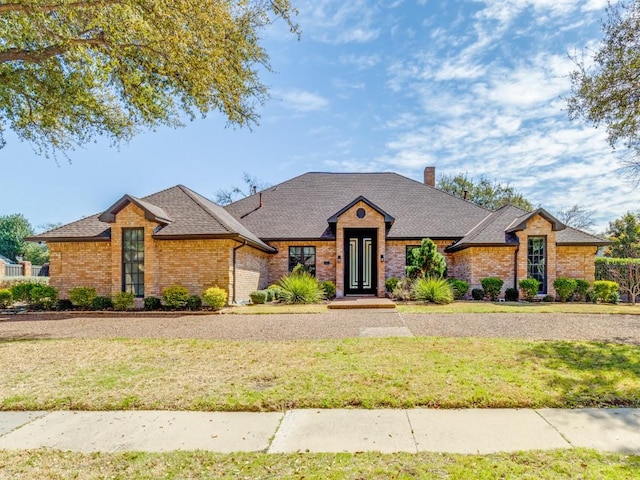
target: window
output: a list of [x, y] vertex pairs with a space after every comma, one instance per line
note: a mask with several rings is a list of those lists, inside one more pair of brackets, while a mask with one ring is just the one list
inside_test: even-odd
[[529, 278], [534, 278], [539, 281], [539, 293], [546, 293], [546, 237], [528, 237], [528, 255], [527, 259], [528, 269], [527, 273]]
[[316, 249], [312, 246], [291, 246], [289, 249], [289, 272], [291, 272], [295, 266], [299, 264], [303, 265], [308, 272], [315, 276], [316, 270]]
[[123, 291], [134, 293], [136, 297], [140, 297], [144, 296], [144, 228], [128, 228], [123, 230], [122, 237], [123, 286], [122, 284]]
[[406, 245], [405, 260], [405, 266], [409, 266], [412, 265], [412, 261], [411, 263], [412, 257], [411, 252], [415, 249], [419, 249], [421, 245], [408, 245], [407, 247]]

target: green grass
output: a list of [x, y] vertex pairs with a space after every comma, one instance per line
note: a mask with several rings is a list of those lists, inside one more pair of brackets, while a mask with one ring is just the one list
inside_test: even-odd
[[576, 303], [571, 302], [565, 303], [550, 303], [540, 302], [536, 303], [518, 302], [496, 302], [474, 301], [457, 301], [449, 305], [417, 304], [397, 304], [397, 309], [402, 313], [525, 313], [564, 313], [587, 314], [617, 314], [640, 315], [640, 305], [620, 304], [616, 305], [610, 304]]
[[4, 366], [0, 380], [0, 410], [82, 409], [87, 410], [150, 409], [219, 411], [279, 411], [290, 408], [409, 408], [419, 406], [441, 408], [500, 408], [606, 406], [640, 406], [640, 346], [632, 345], [553, 341], [548, 342], [498, 339], [460, 339], [419, 337], [401, 338], [274, 342], [241, 342], [194, 340], [131, 339], [123, 340], [75, 339], [14, 341], [0, 342], [0, 363]]
[[548, 480], [571, 479], [614, 480], [637, 479], [640, 468], [640, 456], [596, 452], [584, 449], [485, 455], [461, 455], [428, 453], [400, 454], [363, 453], [355, 454], [277, 454], [249, 453], [220, 454], [205, 452], [144, 453], [140, 452], [87, 454], [42, 449], [38, 450], [12, 452], [0, 450], [0, 478], [49, 480], [67, 478], [83, 480], [112, 479], [126, 480], [177, 479], [323, 479], [449, 479], [515, 479]]
[[238, 306], [227, 307], [222, 312], [226, 314], [308, 314], [323, 313], [328, 311], [327, 304], [288, 304], [274, 303], [272, 304], [265, 304]]

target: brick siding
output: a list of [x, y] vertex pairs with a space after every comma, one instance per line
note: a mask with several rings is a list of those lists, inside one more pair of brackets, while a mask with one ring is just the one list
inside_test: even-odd
[[289, 246], [312, 246], [316, 248], [316, 277], [321, 281], [329, 280], [336, 283], [336, 243], [333, 241], [273, 241], [268, 244], [279, 251], [274, 255], [269, 255], [268, 262], [268, 283], [272, 284], [288, 274], [289, 258]]

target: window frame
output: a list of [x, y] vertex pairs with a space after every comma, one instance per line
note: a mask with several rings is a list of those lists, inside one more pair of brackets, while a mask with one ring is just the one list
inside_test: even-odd
[[[144, 227], [134, 227], [132, 228], [122, 228], [122, 235], [121, 256], [122, 278], [122, 291], [133, 293], [137, 299], [144, 297], [144, 266], [145, 248]], [[137, 238], [127, 238], [137, 232]], [[134, 248], [130, 247], [134, 243]], [[133, 259], [128, 260], [128, 257]]]
[[[547, 290], [547, 237], [538, 235], [539, 236], [529, 236], [527, 239], [527, 277], [536, 279], [540, 282], [538, 293], [541, 294], [546, 294]], [[542, 241], [542, 253], [535, 253], [532, 249], [534, 241]], [[539, 270], [541, 264], [543, 271], [541, 280], [540, 277], [540, 273], [532, 273], [533, 267], [537, 268]]]
[[[294, 267], [298, 264], [302, 264], [311, 275], [315, 277], [317, 270], [317, 250], [315, 245], [290, 245], [288, 248], [288, 272], [291, 273]], [[308, 249], [312, 249], [314, 253], [308, 254], [304, 251]], [[292, 249], [299, 249], [299, 253], [292, 253]], [[307, 260], [313, 256], [313, 264]]]

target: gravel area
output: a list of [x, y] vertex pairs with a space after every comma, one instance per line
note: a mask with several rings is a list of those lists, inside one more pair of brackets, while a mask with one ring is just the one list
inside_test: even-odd
[[348, 338], [397, 335], [512, 338], [554, 340], [588, 340], [635, 344], [640, 345], [640, 315], [535, 314], [401, 314], [394, 310], [334, 310], [320, 314], [222, 315], [184, 315], [174, 314], [156, 315], [134, 314], [38, 314], [0, 315], [0, 341], [45, 338], [184, 338], [246, 340], [282, 340]]

